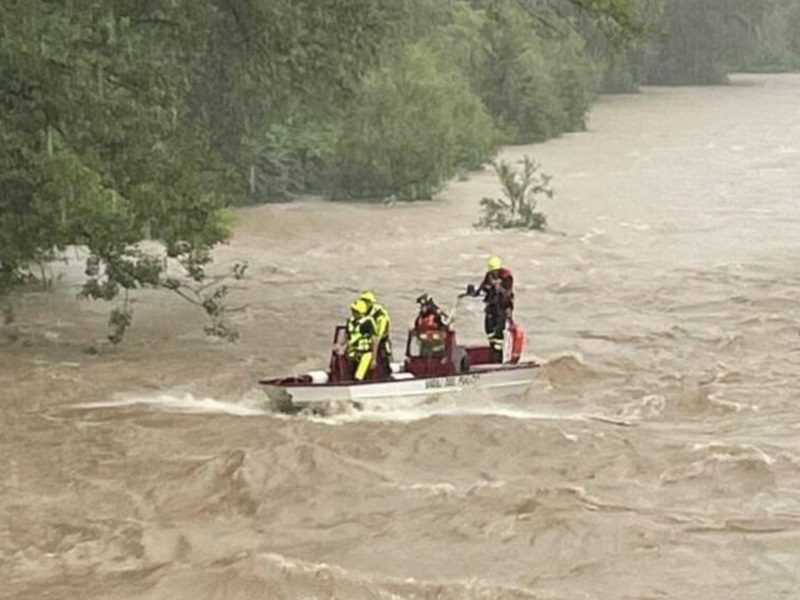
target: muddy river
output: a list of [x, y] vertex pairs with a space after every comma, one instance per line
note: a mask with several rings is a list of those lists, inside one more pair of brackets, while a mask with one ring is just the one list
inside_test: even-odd
[[[531, 155], [553, 179], [556, 196], [540, 204], [555, 231], [547, 234], [475, 230], [480, 198], [500, 192], [490, 169], [449, 185], [434, 203], [358, 206], [312, 200], [241, 210], [234, 240], [216, 253], [220, 265], [246, 259], [250, 269], [231, 294], [241, 341], [231, 345], [204, 337], [202, 313], [167, 292], [136, 293], [134, 325], [121, 347], [101, 346], [109, 306], [75, 299], [81, 266], [74, 251], [66, 264], [53, 266], [54, 290], [25, 292], [15, 299], [17, 320], [0, 333], [0, 598], [143, 600], [348, 599], [800, 599], [800, 76], [737, 76], [729, 87], [649, 89], [638, 95], [605, 97], [592, 109], [588, 131], [502, 152], [509, 161]], [[415, 297], [425, 290], [447, 306], [467, 283], [479, 281], [488, 254], [500, 254], [516, 275], [517, 317], [527, 330], [527, 353], [545, 362], [538, 379], [525, 395], [488, 398], [474, 391], [400, 408], [387, 405], [321, 419], [271, 414], [255, 382], [259, 377], [305, 370], [326, 363], [333, 325], [344, 318], [355, 291], [371, 286], [392, 312], [395, 331], [412, 320]], [[482, 340], [481, 304], [467, 301], [459, 306], [459, 333], [466, 342]]]

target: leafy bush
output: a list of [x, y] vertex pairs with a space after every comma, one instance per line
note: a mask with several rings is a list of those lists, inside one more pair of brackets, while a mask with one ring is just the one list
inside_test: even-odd
[[484, 41], [477, 59], [472, 60], [474, 85], [507, 140], [513, 143], [526, 143], [546, 140], [563, 132], [584, 129], [584, 116], [599, 87], [600, 69], [584, 50], [585, 42], [576, 32], [567, 29], [557, 34], [550, 30], [545, 33], [539, 31], [540, 23], [515, 3], [494, 3], [488, 7], [481, 32]]
[[774, 9], [767, 15], [758, 31], [758, 38], [756, 44], [756, 49], [753, 56], [749, 56], [737, 66], [746, 70], [767, 71], [800, 71], [800, 4], [794, 0], [774, 0]]
[[544, 214], [536, 210], [539, 197], [553, 198], [554, 192], [549, 185], [552, 177], [541, 172], [538, 164], [527, 156], [523, 160], [523, 173], [515, 172], [510, 164], [504, 161], [492, 163], [502, 186], [504, 198], [482, 198], [483, 215], [476, 226], [497, 229], [516, 228], [538, 230], [545, 230], [548, 223]]
[[716, 84], [725, 82], [731, 67], [746, 64], [756, 49], [757, 32], [767, 13], [768, 3], [749, 0], [718, 0], [699, 2], [692, 0], [662, 0], [657, 4], [658, 21], [661, 25], [661, 31], [651, 42], [654, 52], [648, 63], [647, 83], [660, 84]]
[[454, 70], [442, 66], [436, 55], [425, 44], [421, 43], [400, 50], [388, 58], [382, 66], [368, 74], [345, 118], [333, 161], [332, 196], [337, 199], [356, 198], [380, 199], [393, 195], [402, 200], [430, 199], [441, 183], [454, 175], [458, 167], [476, 167], [489, 157], [495, 146], [496, 136], [490, 119], [480, 101], [470, 90], [464, 78]]
[[549, 58], [558, 96], [564, 116], [561, 131], [582, 131], [586, 129], [585, 117], [592, 103], [597, 96], [602, 80], [602, 72], [599, 64], [587, 58], [583, 53], [583, 43], [575, 35], [558, 44], [549, 47]]
[[293, 196], [301, 193], [318, 192], [323, 188], [338, 135], [338, 121], [301, 123], [289, 121], [271, 125], [257, 141], [253, 140], [248, 141], [251, 164], [248, 179], [248, 195], [242, 199], [248, 203], [281, 202], [291, 200]]

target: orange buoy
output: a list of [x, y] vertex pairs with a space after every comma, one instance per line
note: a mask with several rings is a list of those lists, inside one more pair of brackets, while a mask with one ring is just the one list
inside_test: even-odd
[[514, 364], [518, 363], [521, 357], [524, 346], [525, 336], [523, 328], [512, 320], [509, 325], [508, 331], [510, 340], [511, 351], [510, 352], [510, 363]]

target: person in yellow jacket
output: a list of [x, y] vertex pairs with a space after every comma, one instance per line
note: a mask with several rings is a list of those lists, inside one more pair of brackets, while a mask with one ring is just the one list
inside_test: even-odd
[[375, 367], [380, 362], [386, 374], [391, 373], [391, 362], [392, 352], [390, 338], [390, 317], [388, 312], [384, 306], [377, 301], [377, 297], [372, 290], [364, 290], [359, 294], [359, 299], [365, 302], [367, 306], [369, 315], [375, 323], [377, 336], [374, 342], [372, 362], [372, 367]]
[[373, 364], [374, 352], [378, 338], [376, 322], [369, 314], [368, 306], [363, 300], [357, 299], [351, 305], [351, 315], [346, 324], [346, 331], [347, 337], [344, 351], [347, 358], [354, 366], [354, 380], [363, 381]]

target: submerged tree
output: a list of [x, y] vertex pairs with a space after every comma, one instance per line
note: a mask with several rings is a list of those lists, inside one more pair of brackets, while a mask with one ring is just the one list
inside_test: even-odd
[[538, 200], [542, 197], [552, 198], [555, 192], [549, 185], [552, 177], [541, 172], [538, 163], [525, 155], [522, 173], [514, 170], [506, 161], [494, 162], [493, 166], [502, 186], [503, 198], [482, 198], [483, 214], [477, 226], [497, 229], [518, 228], [522, 229], [543, 230], [548, 226], [545, 215], [537, 210]]

